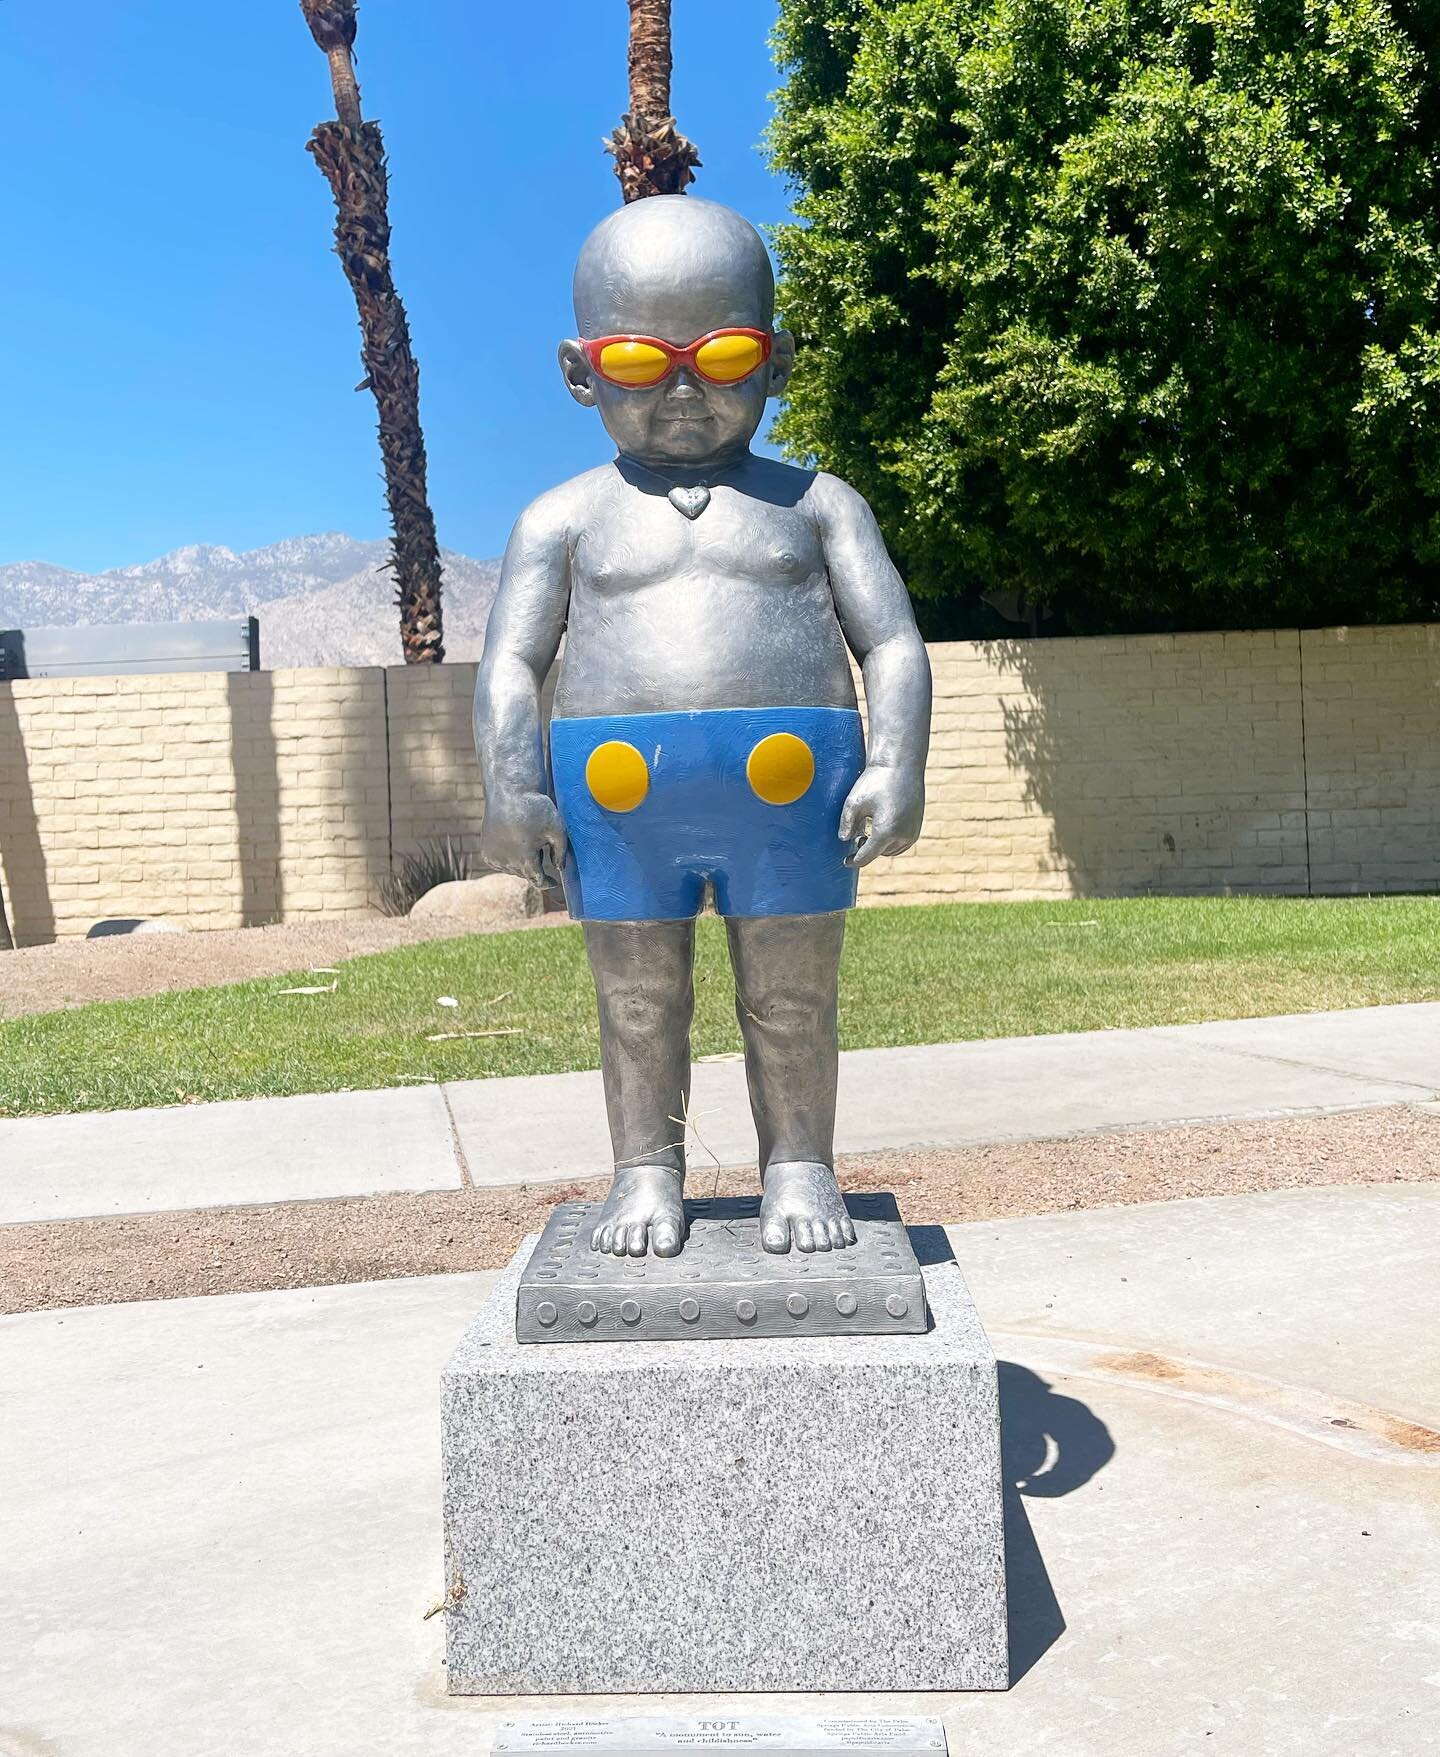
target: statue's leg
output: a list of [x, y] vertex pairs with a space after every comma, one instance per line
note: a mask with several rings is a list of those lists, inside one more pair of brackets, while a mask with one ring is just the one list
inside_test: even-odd
[[762, 1185], [761, 1236], [765, 1250], [784, 1254], [794, 1245], [803, 1251], [838, 1249], [855, 1242], [855, 1231], [836, 1183], [832, 1161], [838, 1062], [837, 987], [846, 915], [839, 911], [820, 915], [732, 918], [726, 921], [737, 992], [737, 1014], [744, 1039], [749, 1090], [759, 1141]]
[[584, 933], [598, 1000], [603, 1078], [615, 1163], [614, 1179], [592, 1235], [592, 1248], [618, 1255], [678, 1255], [684, 1238], [685, 1122], [689, 1093], [695, 923], [691, 920], [632, 922], [585, 921]]

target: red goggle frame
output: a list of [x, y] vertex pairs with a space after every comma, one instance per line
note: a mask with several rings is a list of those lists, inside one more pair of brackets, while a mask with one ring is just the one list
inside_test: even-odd
[[708, 382], [719, 385], [737, 384], [769, 361], [773, 345], [772, 334], [757, 329], [734, 327], [713, 330], [682, 349], [660, 338], [638, 335], [618, 335], [582, 341], [581, 345], [593, 369], [607, 381], [627, 388], [650, 388], [664, 381], [683, 365]]

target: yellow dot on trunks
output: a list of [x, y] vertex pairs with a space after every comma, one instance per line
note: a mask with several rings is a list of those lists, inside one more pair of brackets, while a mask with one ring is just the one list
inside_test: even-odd
[[753, 790], [760, 799], [772, 805], [787, 805], [801, 798], [812, 784], [815, 772], [814, 758], [809, 746], [798, 736], [782, 732], [765, 737], [752, 750], [747, 762], [747, 778]]
[[604, 809], [615, 812], [628, 812], [640, 805], [649, 791], [649, 775], [644, 757], [636, 747], [624, 741], [608, 741], [596, 747], [588, 758], [585, 773], [587, 785], [593, 797]]

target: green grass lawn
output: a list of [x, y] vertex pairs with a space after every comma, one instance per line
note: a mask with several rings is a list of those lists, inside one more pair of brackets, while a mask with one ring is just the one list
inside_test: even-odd
[[[1147, 899], [866, 909], [851, 916], [843, 976], [842, 1041], [850, 1048], [1172, 1023], [1440, 998], [1440, 898], [1322, 899]], [[569, 927], [435, 942], [351, 961], [340, 968], [335, 993], [285, 996], [282, 989], [332, 980], [303, 975], [80, 1008], [0, 1023], [0, 1114], [14, 1116], [396, 1085], [420, 1081], [561, 1071], [598, 1065], [595, 1009], [579, 929]], [[695, 1050], [701, 1056], [740, 1048], [721, 925], [700, 923]], [[486, 1031], [508, 1035], [431, 1037]]]

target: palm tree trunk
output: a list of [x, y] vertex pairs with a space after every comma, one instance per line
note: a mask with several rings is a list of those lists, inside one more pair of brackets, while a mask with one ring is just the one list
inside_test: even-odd
[[393, 282], [389, 257], [388, 189], [384, 145], [379, 125], [363, 120], [352, 54], [356, 30], [356, 0], [299, 0], [315, 41], [328, 58], [338, 120], [319, 123], [307, 147], [329, 181], [337, 208], [336, 249], [356, 301], [362, 337], [362, 360], [366, 375], [359, 388], [372, 390], [378, 408], [380, 441], [392, 529], [392, 562], [405, 663], [438, 663], [444, 659], [440, 559], [426, 482], [427, 462], [419, 414], [419, 370], [411, 346], [405, 309]]
[[671, 109], [670, 91], [672, 68], [670, 0], [630, 0], [629, 69], [630, 109], [605, 145], [616, 160], [615, 168], [625, 202], [660, 194], [682, 193], [694, 179], [693, 168], [701, 164], [696, 147], [678, 131]]

